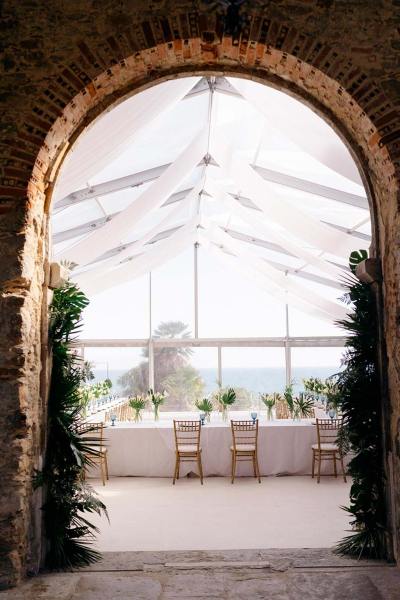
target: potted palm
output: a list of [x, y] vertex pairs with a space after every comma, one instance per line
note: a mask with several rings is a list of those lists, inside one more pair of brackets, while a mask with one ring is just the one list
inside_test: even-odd
[[154, 412], [154, 420], [157, 421], [159, 420], [159, 407], [165, 402], [166, 398], [168, 395], [166, 391], [162, 393], [158, 392], [154, 392], [154, 391], [151, 387], [148, 391], [148, 398], [151, 403], [152, 403]]
[[145, 407], [147, 402], [146, 398], [140, 395], [135, 395], [137, 396], [129, 397], [129, 405], [134, 411], [134, 422], [139, 423], [142, 419], [142, 412]]
[[211, 418], [211, 414], [213, 409], [213, 405], [211, 400], [207, 398], [204, 398], [200, 400], [196, 400], [195, 405], [200, 412], [205, 414], [207, 421], [210, 422]]
[[229, 407], [233, 405], [236, 400], [236, 391], [232, 388], [227, 388], [226, 390], [222, 390], [217, 393], [217, 399], [221, 409], [223, 422], [228, 420], [228, 411]]

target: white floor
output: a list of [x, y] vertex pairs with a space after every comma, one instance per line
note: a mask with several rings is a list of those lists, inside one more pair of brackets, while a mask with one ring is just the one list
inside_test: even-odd
[[206, 478], [203, 487], [197, 478], [182, 478], [173, 487], [171, 479], [159, 478], [119, 477], [111, 478], [104, 488], [98, 480], [89, 480], [108, 508], [110, 525], [104, 517], [91, 516], [90, 520], [100, 528], [96, 546], [100, 551], [155, 550], [207, 550], [230, 549], [330, 547], [345, 535], [349, 527], [347, 514], [339, 506], [348, 504], [350, 483], [345, 484], [342, 479], [323, 477], [319, 485], [308, 476], [264, 477], [259, 485], [254, 478], [238, 478], [233, 486], [229, 479], [220, 477]]

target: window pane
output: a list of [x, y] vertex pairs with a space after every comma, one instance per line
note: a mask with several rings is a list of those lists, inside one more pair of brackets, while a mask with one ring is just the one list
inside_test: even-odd
[[113, 382], [112, 393], [117, 393], [124, 397], [130, 394], [147, 392], [148, 386], [148, 371], [147, 348], [122, 348], [112, 347], [110, 348], [85, 348], [85, 359], [93, 364], [93, 372], [95, 376], [95, 381], [99, 381], [108, 377]]
[[147, 338], [149, 334], [149, 287], [148, 276], [143, 276], [125, 284], [116, 287], [90, 298], [90, 303], [83, 313], [83, 325], [81, 337], [86, 339], [105, 338], [111, 339], [130, 338]]
[[193, 246], [189, 249], [152, 272], [152, 315], [153, 329], [157, 327], [160, 323], [175, 321], [183, 322], [193, 336], [194, 324], [193, 314], [194, 310], [193, 289]]
[[261, 408], [259, 393], [283, 392], [285, 384], [285, 356], [283, 348], [242, 348], [222, 348], [222, 387], [235, 387], [237, 395], [237, 400], [234, 405], [234, 409], [238, 410], [254, 407]]
[[285, 306], [276, 302], [268, 294], [264, 292], [252, 281], [246, 278], [239, 272], [231, 270], [200, 247], [199, 258], [199, 337], [262, 337], [281, 336], [285, 334]]
[[156, 391], [166, 390], [168, 394], [167, 400], [159, 409], [166, 411], [186, 411], [195, 409], [195, 402], [217, 389], [217, 348], [175, 348], [165, 347], [155, 349], [154, 356], [155, 387]]
[[294, 388], [296, 392], [304, 389], [303, 382], [303, 378], [316, 377], [324, 379], [337, 373], [341, 368], [341, 360], [344, 352], [344, 348], [335, 347], [329, 348], [320, 347], [318, 348], [292, 348], [291, 353], [292, 377], [295, 383]]

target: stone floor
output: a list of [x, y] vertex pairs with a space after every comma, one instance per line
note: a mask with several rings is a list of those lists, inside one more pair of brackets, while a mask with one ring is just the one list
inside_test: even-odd
[[204, 598], [210, 600], [400, 600], [400, 571], [397, 567], [373, 561], [358, 561], [337, 557], [326, 549], [276, 549], [272, 550], [257, 550], [198, 552], [135, 552], [105, 553], [102, 562], [84, 571], [43, 575], [27, 582], [18, 589], [0, 593], [0, 600], [155, 600]]

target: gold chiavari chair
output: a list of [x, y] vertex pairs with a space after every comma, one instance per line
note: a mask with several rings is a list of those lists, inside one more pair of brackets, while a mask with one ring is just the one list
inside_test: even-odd
[[261, 483], [258, 461], [257, 449], [258, 443], [258, 418], [255, 422], [247, 420], [241, 421], [235, 421], [231, 420], [231, 425], [233, 444], [230, 449], [232, 454], [232, 474], [231, 483], [233, 484], [235, 479], [237, 462], [242, 461], [252, 461], [254, 473], [254, 477], [258, 478], [258, 482]]
[[173, 479], [173, 484], [175, 484], [176, 479], [179, 479], [180, 462], [197, 462], [201, 484], [203, 484], [203, 475], [201, 455], [202, 450], [200, 446], [201, 422], [189, 420], [182, 421], [174, 420], [175, 449], [176, 455], [175, 469]]
[[79, 434], [87, 439], [87, 445], [93, 448], [93, 454], [88, 451], [87, 455], [90, 461], [95, 465], [99, 465], [101, 474], [102, 483], [105, 485], [105, 481], [109, 479], [107, 457], [107, 449], [104, 445], [104, 426], [103, 422], [88, 422], [79, 426], [77, 430]]
[[337, 434], [343, 422], [342, 418], [336, 419], [323, 419], [317, 418], [316, 421], [318, 443], [312, 445], [313, 458], [312, 463], [312, 478], [314, 478], [315, 470], [315, 463], [317, 463], [317, 483], [320, 483], [320, 473], [322, 461], [332, 460], [333, 464], [333, 473], [336, 478], [337, 476], [337, 465], [336, 461], [339, 461], [341, 465], [344, 482], [347, 482], [343, 461], [343, 456], [337, 444]]

